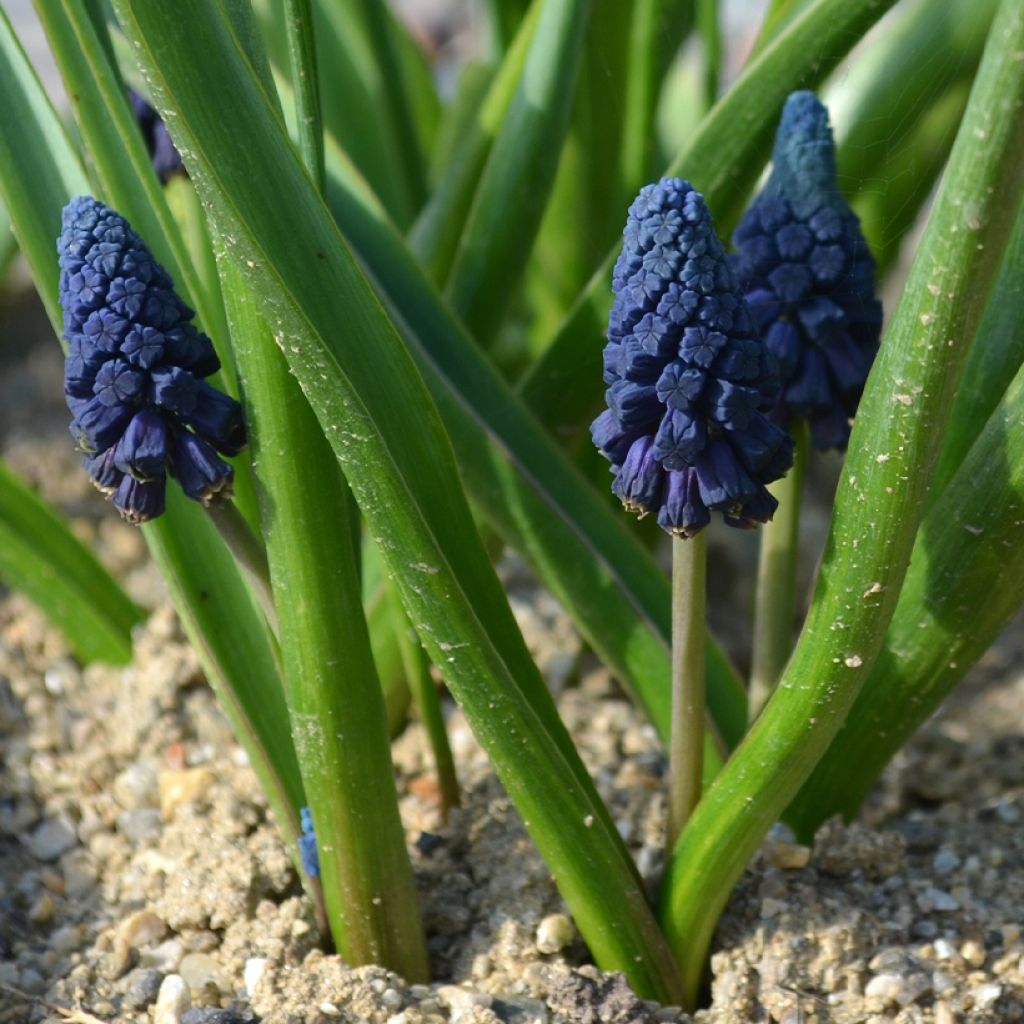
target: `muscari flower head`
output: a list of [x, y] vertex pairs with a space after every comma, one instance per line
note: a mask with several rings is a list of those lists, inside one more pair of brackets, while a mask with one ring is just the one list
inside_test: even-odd
[[703, 198], [689, 183], [671, 177], [643, 188], [629, 210], [622, 251], [613, 274], [614, 299], [604, 357], [607, 408], [591, 426], [594, 444], [612, 464], [613, 490], [627, 508], [642, 515], [655, 514], [660, 527], [676, 535], [693, 536], [709, 523], [711, 510], [721, 511], [730, 526], [749, 527], [770, 519], [777, 504], [764, 485], [782, 476], [792, 464], [793, 446], [788, 434], [765, 417], [778, 398], [778, 382], [773, 358], [759, 339]]
[[783, 382], [782, 397], [773, 418], [786, 425], [794, 414], [807, 420], [817, 449], [846, 449], [853, 416], [878, 347], [883, 312], [875, 297], [873, 260], [856, 218], [837, 186], [834, 143], [826, 109], [812, 92], [793, 92], [786, 102], [776, 138], [771, 176], [734, 233], [734, 268], [761, 336], [777, 358]]
[[65, 396], [73, 417], [70, 432], [85, 455], [85, 465], [96, 486], [108, 496], [126, 519], [139, 524], [163, 513], [166, 472], [176, 478], [188, 496], [207, 505], [230, 494], [233, 470], [218, 454], [235, 455], [245, 446], [245, 431], [240, 404], [203, 380], [220, 367], [210, 339], [191, 324], [195, 313], [175, 294], [172, 280], [123, 217], [91, 196], [73, 198], [63, 212], [63, 229], [58, 240], [60, 299], [68, 350], [65, 366]]
[[180, 155], [174, 144], [163, 120], [157, 112], [142, 95], [129, 87], [128, 92], [130, 105], [145, 142], [153, 168], [162, 184], [166, 184], [169, 179], [176, 174], [185, 174], [185, 169]]
[[311, 809], [307, 806], [300, 808], [300, 823], [303, 834], [297, 840], [301, 863], [308, 876], [316, 878], [319, 874], [319, 857]]

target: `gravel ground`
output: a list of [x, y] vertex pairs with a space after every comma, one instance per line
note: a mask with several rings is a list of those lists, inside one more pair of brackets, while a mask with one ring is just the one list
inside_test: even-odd
[[[309, 908], [250, 771], [198, 669], [136, 531], [117, 522], [89, 487], [66, 443], [56, 350], [51, 346], [0, 367], [0, 434], [5, 458], [63, 508], [152, 615], [139, 631], [132, 666], [79, 668], [39, 615], [18, 595], [0, 600], [0, 1022], [72, 1021], [171, 1024], [378, 1022], [382, 1024], [687, 1021], [685, 1014], [638, 1000], [621, 978], [594, 970], [549, 877], [460, 715], [452, 708], [449, 723], [466, 802], [443, 826], [419, 728], [414, 724], [395, 744], [396, 776], [428, 934], [434, 984], [413, 986], [379, 968], [352, 969], [319, 949]], [[972, 1022], [1006, 1024], [1024, 1019], [1024, 847], [1019, 824], [1024, 803], [1024, 676], [1020, 672], [1024, 627], [1013, 625], [949, 705], [891, 766], [855, 825], [828, 824], [810, 850], [774, 833], [741, 880], [715, 939], [710, 1005], [694, 1017], [701, 1024], [851, 1024]], [[600, 668], [586, 661], [574, 687], [579, 640], [560, 608], [512, 561], [505, 578], [520, 624], [560, 701], [561, 710], [645, 878], [653, 885], [659, 873], [665, 763], [652, 733]]]

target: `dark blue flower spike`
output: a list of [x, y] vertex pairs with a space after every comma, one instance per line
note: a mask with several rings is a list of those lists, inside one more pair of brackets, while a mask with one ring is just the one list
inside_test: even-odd
[[191, 324], [195, 313], [175, 294], [172, 280], [123, 217], [94, 198], [83, 195], [72, 200], [64, 210], [62, 231], [58, 240], [60, 294], [68, 351], [65, 367], [65, 396], [73, 417], [71, 432], [79, 448], [86, 453], [85, 465], [96, 486], [108, 496], [126, 519], [139, 524], [160, 515], [164, 509], [166, 474], [176, 478], [188, 496], [206, 505], [231, 495], [233, 468], [218, 455], [235, 456], [247, 442], [240, 404], [202, 380], [220, 367], [210, 339]]
[[613, 490], [627, 508], [642, 515], [655, 514], [660, 527], [673, 534], [690, 538], [709, 524], [711, 511], [721, 511], [729, 525], [748, 528], [770, 519], [777, 503], [764, 486], [781, 477], [793, 463], [793, 444], [787, 433], [765, 417], [778, 400], [778, 381], [775, 361], [757, 334], [702, 195], [681, 179], [667, 178], [643, 188], [629, 210], [622, 251], [613, 274], [614, 299], [604, 356], [607, 408], [591, 426], [594, 444], [612, 464]]
[[877, 349], [883, 314], [874, 289], [874, 262], [856, 217], [837, 187], [835, 148], [826, 107], [809, 91], [791, 93], [785, 105], [776, 138], [771, 176], [734, 233], [734, 268], [761, 336], [778, 360], [783, 381], [782, 398], [773, 418], [787, 426], [792, 414], [807, 419], [817, 449], [846, 449], [851, 422]]
[[166, 184], [169, 179], [176, 174], [185, 174], [185, 169], [180, 156], [161, 117], [145, 98], [129, 87], [128, 94], [133, 113], [144, 139], [153, 168], [162, 184]]

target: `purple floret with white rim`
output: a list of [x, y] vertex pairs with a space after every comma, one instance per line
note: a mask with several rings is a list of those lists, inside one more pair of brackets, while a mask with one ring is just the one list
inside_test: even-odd
[[630, 208], [622, 249], [613, 274], [614, 299], [604, 356], [607, 407], [590, 428], [595, 445], [612, 464], [613, 491], [632, 512], [656, 515], [660, 527], [676, 536], [691, 537], [708, 525], [711, 511], [719, 511], [730, 526], [751, 527], [770, 519], [777, 504], [765, 486], [783, 475], [793, 463], [793, 442], [767, 415], [777, 401], [779, 384], [775, 360], [759, 339], [702, 195], [681, 179], [667, 178], [643, 188]]
[[220, 367], [210, 339], [193, 326], [194, 312], [175, 294], [173, 281], [122, 216], [90, 196], [74, 198], [64, 210], [62, 231], [59, 238], [60, 294], [68, 350], [65, 366], [65, 396], [73, 417], [71, 430], [93, 482], [131, 523], [143, 523], [164, 512], [167, 473], [178, 480], [187, 495], [205, 505], [230, 496], [234, 470], [219, 455], [236, 456], [246, 442], [241, 405], [203, 380]]

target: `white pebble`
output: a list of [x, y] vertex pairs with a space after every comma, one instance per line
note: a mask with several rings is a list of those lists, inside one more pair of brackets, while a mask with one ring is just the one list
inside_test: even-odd
[[160, 986], [154, 1013], [154, 1024], [179, 1024], [185, 1012], [191, 1008], [191, 1000], [188, 986], [185, 980], [180, 975], [172, 974], [166, 976]]
[[246, 960], [243, 971], [243, 981], [246, 993], [251, 997], [260, 981], [266, 972], [267, 958], [261, 957], [254, 957]]
[[538, 926], [536, 934], [536, 946], [540, 953], [547, 954], [553, 954], [567, 947], [573, 942], [576, 932], [574, 926], [567, 916], [563, 914], [553, 914], [545, 917]]

